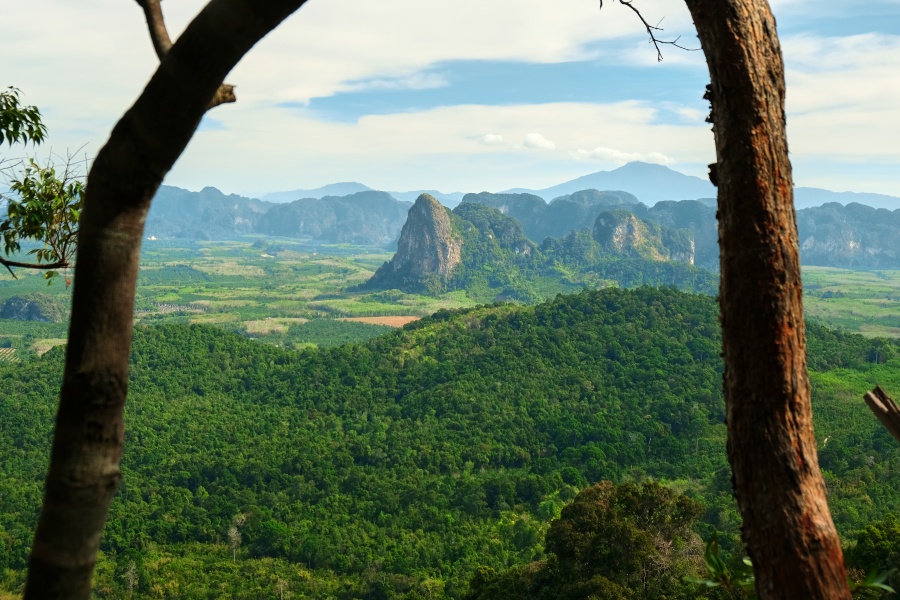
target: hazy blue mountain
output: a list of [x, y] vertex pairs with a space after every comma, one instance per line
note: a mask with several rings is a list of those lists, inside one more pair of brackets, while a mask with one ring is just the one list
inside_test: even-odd
[[817, 188], [795, 187], [795, 205], [798, 209], [821, 206], [828, 203], [838, 203], [844, 205], [855, 203], [879, 209], [895, 210], [900, 209], [900, 198], [888, 195], [873, 193], [845, 192], [836, 192]]
[[398, 200], [413, 203], [420, 195], [425, 194], [432, 196], [443, 205], [449, 208], [454, 208], [460, 203], [465, 195], [463, 192], [457, 192], [445, 193], [435, 190], [418, 190], [414, 191], [401, 192], [393, 191], [389, 192], [392, 196]]
[[307, 237], [324, 240], [334, 243], [348, 243], [386, 246], [395, 241], [407, 218], [411, 203], [397, 201], [389, 193], [370, 190], [339, 197], [327, 195], [321, 199], [307, 198], [284, 204], [276, 204], [264, 215], [260, 217], [255, 232], [269, 235], [291, 237]]
[[369, 190], [342, 196], [326, 196], [320, 199], [306, 198], [286, 203], [275, 203], [233, 195], [226, 195], [214, 188], [208, 187], [197, 193], [171, 186], [161, 186], [151, 206], [145, 230], [147, 237], [197, 239], [227, 239], [250, 233], [278, 236], [310, 238], [328, 243], [348, 243], [389, 247], [396, 240], [405, 221], [411, 203], [398, 201], [388, 193]]
[[357, 182], [340, 182], [312, 189], [299, 189], [295, 190], [269, 193], [262, 196], [262, 200], [275, 203], [291, 202], [297, 200], [309, 198], [320, 199], [326, 196], [344, 196], [365, 191], [371, 191], [372, 188]]
[[621, 190], [634, 195], [643, 203], [650, 205], [663, 200], [678, 200], [716, 197], [715, 187], [706, 179], [683, 174], [661, 165], [638, 162], [632, 162], [611, 171], [601, 171], [540, 190], [532, 190], [517, 188], [506, 192], [531, 193], [548, 200], [586, 189], [609, 190]]
[[[381, 191], [357, 182], [342, 182], [327, 185], [313, 189], [301, 189], [268, 193], [263, 195], [261, 199], [268, 202], [283, 203], [304, 199], [321, 199], [325, 197], [340, 197], [366, 191]], [[385, 191], [398, 201], [413, 203], [422, 194], [427, 194], [435, 198], [443, 205], [452, 208], [459, 204], [465, 194], [461, 192], [446, 193], [435, 190], [417, 190], [413, 191]]]
[[853, 203], [843, 206], [837, 203], [830, 203], [822, 206], [799, 210], [797, 214], [801, 260], [803, 264], [855, 268], [897, 268], [900, 264], [900, 210], [891, 211]]
[[[507, 190], [503, 193], [530, 193], [541, 197], [548, 201], [556, 197], [587, 189], [608, 190], [622, 190], [633, 194], [642, 202], [651, 206], [658, 201], [696, 199], [715, 206], [716, 189], [707, 179], [686, 175], [665, 166], [639, 162], [632, 162], [611, 171], [601, 171], [550, 187], [537, 190], [518, 188]], [[852, 203], [892, 210], [900, 209], [900, 197], [874, 193], [848, 192], [836, 192], [824, 189], [798, 186], [795, 190], [795, 204], [797, 209], [814, 207], [836, 202], [845, 205]]]
[[214, 187], [206, 187], [198, 193], [175, 187], [162, 185], [159, 189], [153, 201], [146, 221], [145, 232], [146, 236], [185, 238], [190, 239], [221, 239], [254, 232], [260, 216], [266, 213], [273, 204], [232, 194], [227, 196]]

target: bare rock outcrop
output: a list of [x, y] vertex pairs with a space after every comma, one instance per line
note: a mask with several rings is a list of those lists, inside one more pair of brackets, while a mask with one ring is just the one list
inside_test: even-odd
[[411, 290], [425, 288], [432, 284], [446, 283], [452, 276], [454, 269], [461, 261], [462, 240], [454, 231], [452, 218], [449, 210], [443, 206], [431, 195], [421, 194], [409, 211], [406, 223], [401, 230], [397, 251], [393, 258], [380, 267], [365, 287], [407, 289]]

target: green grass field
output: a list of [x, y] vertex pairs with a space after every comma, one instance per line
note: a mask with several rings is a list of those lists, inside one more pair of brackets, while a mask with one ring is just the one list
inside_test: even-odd
[[[211, 324], [277, 345], [331, 345], [336, 341], [362, 340], [387, 331], [383, 326], [346, 322], [340, 319], [359, 317], [423, 317], [443, 308], [460, 308], [477, 304], [460, 291], [434, 297], [411, 295], [396, 291], [359, 293], [346, 290], [365, 281], [393, 254], [379, 249], [346, 245], [315, 245], [292, 239], [249, 237], [244, 239], [225, 241], [147, 240], [144, 245], [136, 299], [135, 323], [183, 322]], [[41, 353], [65, 337], [66, 325], [0, 320], [0, 342], [27, 353]], [[38, 273], [20, 272], [15, 280], [8, 274], [0, 274], [0, 301], [10, 297], [40, 292], [70, 301], [71, 289], [65, 287], [63, 278], [57, 278], [50, 287]], [[297, 326], [319, 319], [328, 323], [298, 330]]]
[[805, 291], [805, 309], [808, 315], [830, 326], [860, 333], [868, 337], [883, 337], [900, 338], [900, 271], [856, 271], [826, 267], [803, 267], [803, 276]]
[[[371, 317], [423, 317], [438, 310], [467, 307], [478, 303], [461, 290], [434, 297], [408, 294], [395, 290], [360, 293], [347, 290], [369, 278], [392, 254], [381, 249], [346, 245], [318, 245], [292, 239], [250, 237], [227, 241], [147, 240], [144, 247], [136, 301], [135, 323], [185, 322], [211, 324], [277, 345], [330, 345], [336, 341], [360, 340], [384, 332], [384, 327], [341, 321], [346, 318]], [[803, 267], [806, 314], [828, 325], [874, 337], [900, 338], [900, 271], [859, 271], [822, 267]], [[16, 351], [8, 354], [18, 359], [29, 354], [41, 353], [66, 339], [66, 323], [39, 323], [0, 319], [0, 344]], [[20, 271], [16, 280], [7, 273], [0, 274], [0, 302], [12, 296], [47, 293], [68, 304], [72, 292], [59, 277], [49, 286], [39, 273]], [[328, 321], [314, 327], [296, 329], [310, 321]]]

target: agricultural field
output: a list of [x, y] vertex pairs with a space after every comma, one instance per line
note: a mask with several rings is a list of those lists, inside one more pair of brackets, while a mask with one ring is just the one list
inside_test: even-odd
[[[357, 292], [351, 288], [367, 280], [392, 254], [379, 248], [345, 245], [327, 245], [293, 239], [251, 236], [241, 239], [225, 241], [145, 240], [136, 301], [135, 321], [137, 325], [167, 322], [209, 323], [248, 337], [285, 347], [327, 346], [374, 337], [436, 311], [471, 306], [478, 303], [461, 290], [434, 297], [391, 291]], [[900, 271], [859, 271], [822, 267], [804, 267], [805, 304], [808, 315], [824, 324], [874, 337], [900, 338]], [[29, 355], [42, 354], [54, 346], [65, 343], [67, 324], [0, 319], [0, 348], [7, 348], [0, 360], [18, 360]], [[60, 276], [49, 286], [39, 273], [19, 271], [15, 280], [7, 273], [0, 274], [0, 303], [10, 297], [42, 293], [68, 306], [71, 290]]]
[[[344, 245], [325, 245], [291, 239], [250, 237], [227, 241], [147, 240], [144, 244], [136, 301], [135, 321], [137, 325], [167, 322], [209, 323], [265, 342], [292, 347], [323, 346], [367, 339], [442, 309], [460, 308], [477, 304], [460, 291], [436, 297], [405, 294], [398, 291], [354, 292], [349, 289], [365, 281], [393, 254], [378, 248]], [[0, 319], [0, 343], [27, 353], [42, 353], [65, 340], [67, 326], [62, 323], [41, 323]], [[15, 280], [7, 273], [0, 276], [0, 303], [7, 298], [37, 293], [48, 294], [62, 302], [70, 302], [71, 288], [67, 289], [61, 276], [48, 286], [39, 273], [19, 272]]]
[[879, 270], [873, 271], [863, 271], [826, 267], [803, 267], [803, 276], [805, 295], [805, 308], [807, 315], [831, 327], [852, 331], [870, 337], [881, 337], [900, 338], [900, 271]]

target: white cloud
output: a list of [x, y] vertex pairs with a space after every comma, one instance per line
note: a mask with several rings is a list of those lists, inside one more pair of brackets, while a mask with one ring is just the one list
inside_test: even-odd
[[[712, 137], [707, 125], [701, 122], [692, 125], [659, 123], [653, 110], [640, 102], [603, 104], [569, 103], [505, 106], [459, 105], [407, 113], [365, 116], [357, 122], [329, 122], [318, 120], [313, 111], [272, 107], [230, 106], [228, 131], [199, 131], [166, 182], [195, 190], [210, 184], [225, 190], [311, 188], [337, 181], [355, 180], [380, 189], [438, 189], [446, 191], [496, 191], [513, 187], [543, 188], [596, 170], [596, 164], [574, 161], [569, 153], [578, 149], [595, 147], [598, 130], [608, 139], [628, 140], [630, 148], [650, 148], [678, 160], [679, 166], [699, 165], [697, 175], [715, 158]], [[518, 141], [534, 130], [555, 143], [558, 152], [526, 151]], [[503, 145], [478, 144], [485, 135], [503, 137]], [[247, 171], [253, 169], [252, 185], [248, 185]], [[223, 152], [222, 148], [235, 148], [235, 152]]]
[[[660, 125], [653, 116], [677, 110], [652, 100], [600, 105], [561, 103], [507, 107], [456, 106], [408, 114], [366, 117], [354, 124], [322, 122], [300, 110], [277, 108], [282, 102], [302, 106], [310, 99], [352, 89], [419, 89], [443, 85], [436, 64], [457, 60], [503, 60], [548, 63], [592, 58], [606, 64], [653, 62], [656, 57], [632, 11], [610, 2], [600, 11], [596, 0], [459, 0], [453, 3], [417, 0], [322, 0], [308, 3], [254, 49], [227, 78], [237, 86], [238, 103], [217, 108], [213, 117], [224, 129], [200, 131], [170, 177], [173, 183], [195, 187], [212, 184], [232, 189], [310, 187], [353, 177], [393, 188], [442, 186], [459, 188], [551, 185], [564, 176], [583, 174], [588, 163], [572, 161], [572, 153], [593, 151], [600, 138], [625, 154], [646, 155], [652, 150], [686, 165], [710, 163], [713, 157], [709, 127], [688, 110], [676, 124]], [[87, 153], [96, 154], [114, 124], [141, 91], [157, 64], [139, 6], [120, 0], [35, 0], [6, 3], [0, 25], [0, 56], [16, 58], [4, 62], [1, 86], [15, 85], [23, 90], [23, 101], [41, 107], [50, 132], [49, 144], [60, 153], [88, 142]], [[782, 38], [787, 68], [788, 127], [793, 158], [836, 165], [874, 163], [900, 166], [900, 42], [900, 36], [881, 34], [826, 36], [809, 33]], [[772, 0], [782, 30], [795, 31], [818, 27], [805, 11], [852, 10], [865, 16], [866, 6], [806, 0]], [[694, 32], [683, 1], [641, 0], [641, 11], [653, 22], [664, 16], [665, 33], [692, 41]], [[163, 5], [174, 38], [206, 0], [181, 0]], [[523, 152], [515, 142], [536, 131], [554, 142], [559, 152]], [[702, 62], [701, 54], [666, 49], [665, 63]], [[866, 180], [849, 172], [846, 188], [862, 187]], [[881, 191], [900, 195], [900, 183], [887, 181]], [[484, 132], [504, 138], [501, 146], [485, 143]], [[795, 171], [799, 183], [818, 184]]]
[[[551, 3], [541, 0], [460, 0], [452, 3], [416, 0], [333, 0], [307, 3], [251, 51], [228, 78], [237, 86], [240, 103], [300, 103], [357, 86], [435, 86], [440, 82], [432, 75], [414, 75], [443, 60], [507, 60], [545, 63], [589, 58], [598, 54], [590, 45], [599, 40], [641, 38], [642, 32], [631, 11], [613, 5], [600, 11], [596, 0], [561, 0]], [[0, 56], [18, 57], [4, 64], [4, 79], [39, 97], [44, 110], [57, 110], [65, 122], [88, 117], [109, 121], [121, 115], [142, 88], [157, 64], [139, 6], [119, 0], [35, 0], [9, 3], [0, 22]], [[669, 30], [693, 30], [684, 4], [658, 0], [643, 1], [644, 14], [665, 16]], [[162, 5], [174, 39], [207, 0], [181, 0]]]
[[[787, 37], [784, 42], [787, 85], [786, 103], [789, 139], [793, 156], [836, 163], [847, 162], [849, 174], [853, 169], [852, 163], [892, 163], [900, 166], [900, 156], [895, 141], [900, 138], [900, 64], [900, 36], [869, 34], [840, 37], [807, 35]], [[832, 185], [824, 183], [799, 179], [805, 185]], [[882, 188], [885, 193], [900, 193], [900, 188], [895, 185], [893, 190]], [[864, 189], [866, 181], [861, 181], [856, 189]]]
[[629, 162], [638, 161], [664, 165], [671, 165], [677, 162], [675, 159], [658, 152], [643, 153], [637, 152], [624, 152], [619, 150], [606, 147], [598, 147], [591, 150], [579, 149], [571, 152], [571, 156], [577, 160], [596, 160], [617, 165], [621, 165]]
[[523, 145], [528, 148], [534, 149], [555, 150], [556, 146], [553, 142], [547, 139], [538, 133], [530, 132], [524, 137]]
[[485, 145], [493, 146], [502, 145], [504, 141], [503, 135], [489, 133], [481, 136], [478, 138], [479, 142]]

